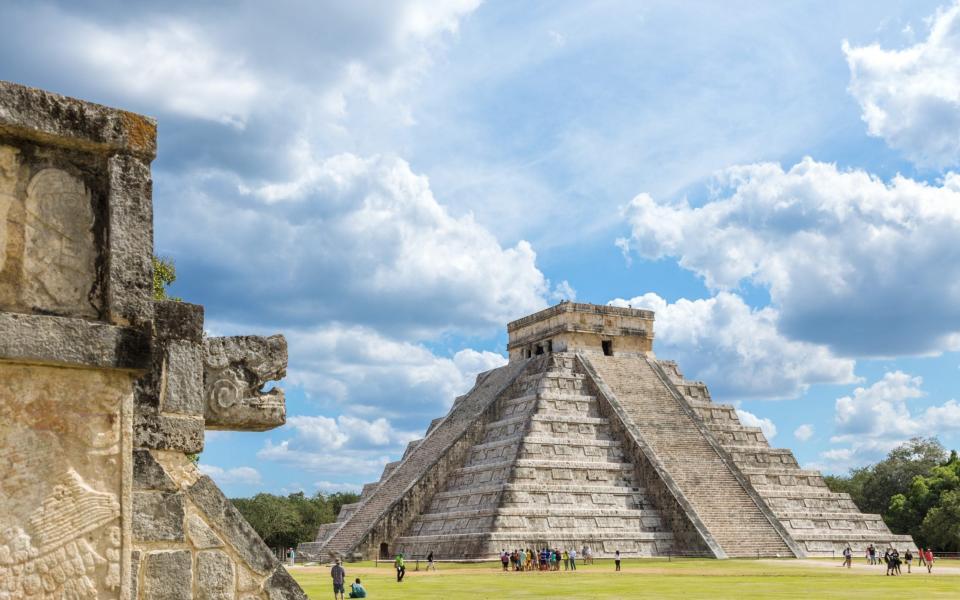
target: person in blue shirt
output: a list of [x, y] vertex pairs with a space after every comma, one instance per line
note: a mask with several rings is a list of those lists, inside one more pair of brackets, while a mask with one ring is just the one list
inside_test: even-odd
[[349, 594], [349, 598], [367, 598], [367, 593], [361, 582], [360, 578], [356, 578], [354, 583], [351, 586], [351, 591]]

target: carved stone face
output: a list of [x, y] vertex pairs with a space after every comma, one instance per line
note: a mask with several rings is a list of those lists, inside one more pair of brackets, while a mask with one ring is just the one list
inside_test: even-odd
[[206, 398], [205, 409], [205, 424], [208, 429], [219, 429], [260, 431], [274, 428], [285, 423], [285, 400], [283, 391], [278, 388], [263, 392], [263, 387], [270, 381], [279, 380], [285, 376], [287, 361], [287, 345], [283, 336], [276, 335], [271, 337], [247, 336], [211, 338], [206, 339], [206, 353], [204, 369], [204, 381]]

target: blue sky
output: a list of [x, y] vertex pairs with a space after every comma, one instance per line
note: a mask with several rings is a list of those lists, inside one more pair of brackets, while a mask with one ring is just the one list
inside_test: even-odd
[[0, 77], [158, 117], [160, 155], [154, 164], [156, 249], [179, 267], [175, 294], [204, 305], [211, 335], [283, 332], [291, 344], [287, 426], [268, 433], [210, 433], [200, 463], [230, 493], [354, 490], [371, 480], [487, 369], [503, 364], [506, 322], [566, 298], [597, 303], [628, 303], [657, 310], [657, 355], [678, 360], [687, 377], [705, 380], [717, 401], [737, 403], [744, 421], [763, 425], [775, 446], [791, 447], [803, 464], [834, 473], [881, 458], [893, 445], [914, 435], [936, 435], [950, 447], [960, 446], [956, 381], [960, 362], [960, 169], [960, 5], [942, 1], [765, 2], [508, 2], [450, 1], [252, 2], [26, 2], [0, 1], [6, 33], [0, 41]]

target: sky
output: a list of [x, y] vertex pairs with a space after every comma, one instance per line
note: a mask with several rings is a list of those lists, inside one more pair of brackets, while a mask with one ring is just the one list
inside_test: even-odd
[[687, 378], [706, 381], [715, 401], [736, 404], [744, 424], [762, 426], [773, 446], [792, 448], [803, 466], [837, 474], [875, 461], [912, 436], [937, 436], [947, 447], [960, 448], [960, 93], [960, 3], [919, 0], [745, 2], [390, 0], [237, 2], [1, 1], [0, 78], [154, 116], [159, 120], [159, 154], [153, 165], [156, 252], [175, 261], [179, 278], [170, 292], [205, 307], [209, 335], [284, 333], [290, 345], [286, 426], [264, 433], [210, 432], [199, 464], [233, 497], [270, 493], [358, 491], [470, 388], [477, 373], [505, 364], [506, 323], [564, 299], [655, 309], [656, 356], [677, 361]]

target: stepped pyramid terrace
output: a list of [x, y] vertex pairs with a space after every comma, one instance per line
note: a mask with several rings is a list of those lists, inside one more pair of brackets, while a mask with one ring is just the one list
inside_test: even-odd
[[387, 464], [379, 481], [365, 485], [359, 503], [344, 506], [336, 522], [321, 527], [314, 542], [299, 546], [301, 560], [324, 560], [332, 556], [374, 558], [404, 552], [408, 557], [479, 558], [496, 556], [502, 548], [534, 547], [591, 548], [601, 557], [618, 551], [629, 556], [794, 557], [838, 555], [848, 543], [858, 552], [870, 545], [915, 546], [909, 536], [893, 535], [878, 515], [862, 514], [847, 494], [830, 492], [818, 471], [802, 469], [789, 449], [771, 448], [759, 428], [742, 426], [732, 405], [714, 403], [704, 383], [684, 379], [678, 364], [654, 356], [654, 315], [651, 311], [565, 302], [508, 324], [508, 365], [480, 374], [473, 389], [457, 399], [446, 416], [432, 421], [424, 438], [410, 443], [400, 461]]

